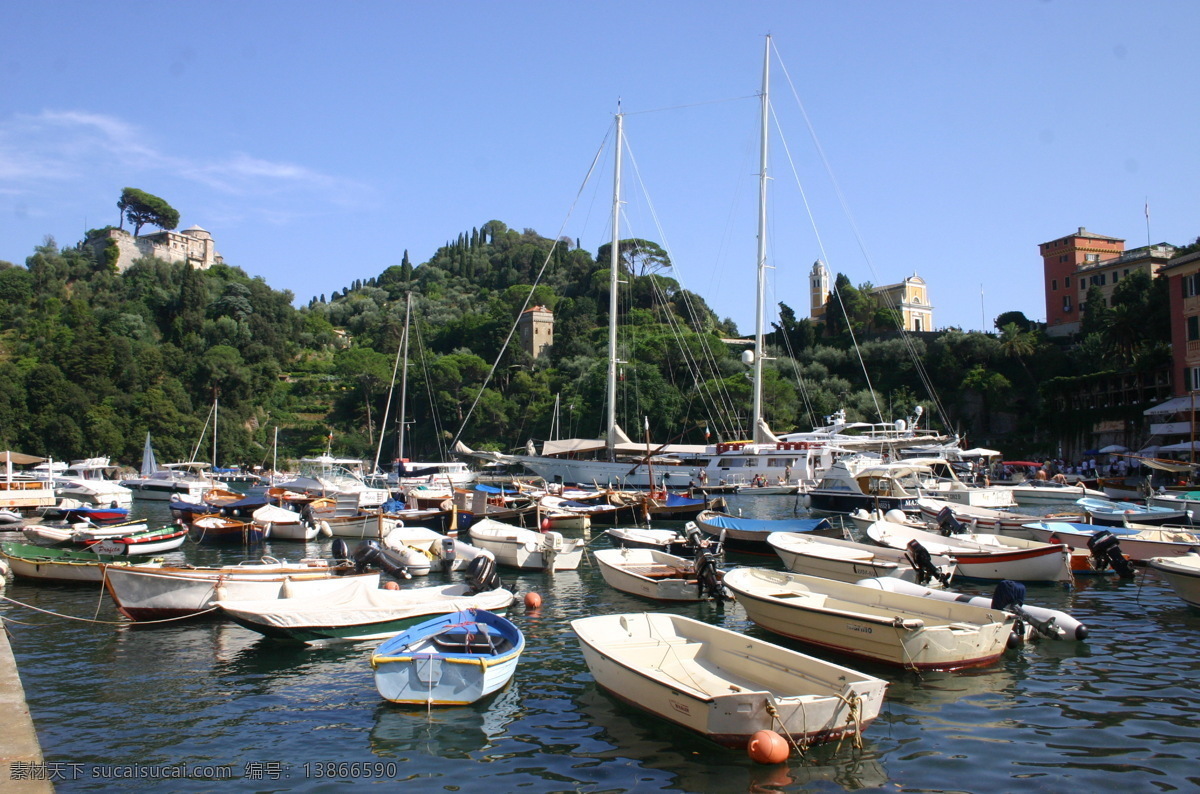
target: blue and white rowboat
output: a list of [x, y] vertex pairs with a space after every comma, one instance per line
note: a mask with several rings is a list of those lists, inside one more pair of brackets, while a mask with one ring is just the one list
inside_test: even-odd
[[433, 706], [467, 705], [481, 699], [504, 687], [512, 677], [525, 644], [522, 632], [507, 619], [483, 609], [470, 609], [443, 615], [415, 626], [387, 640], [374, 651], [370, 661], [378, 691], [385, 700], [403, 704]]

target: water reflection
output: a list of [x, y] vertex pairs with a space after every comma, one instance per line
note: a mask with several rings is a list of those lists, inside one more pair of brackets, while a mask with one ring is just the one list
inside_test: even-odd
[[513, 680], [508, 686], [488, 699], [463, 707], [427, 709], [401, 706], [381, 700], [374, 712], [374, 723], [370, 731], [370, 748], [379, 757], [402, 758], [412, 754], [439, 754], [449, 758], [467, 758], [490, 749], [516, 719], [521, 708], [520, 684]]

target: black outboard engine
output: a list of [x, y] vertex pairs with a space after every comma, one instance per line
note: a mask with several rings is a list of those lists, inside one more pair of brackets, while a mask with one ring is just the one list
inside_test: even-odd
[[453, 538], [445, 537], [441, 540], [441, 566], [444, 573], [450, 573], [456, 558], [455, 541]]
[[1008, 611], [1018, 615], [1007, 643], [1009, 648], [1016, 647], [1024, 641], [1025, 629], [1022, 609], [1026, 592], [1026, 588], [1024, 584], [1010, 580], [1002, 580], [994, 591], [991, 608]]
[[914, 538], [907, 543], [905, 556], [917, 574], [919, 584], [926, 585], [931, 579], [935, 579], [945, 586], [949, 585], [950, 577], [942, 572], [933, 564], [930, 553]]
[[1102, 530], [1093, 534], [1088, 540], [1088, 544], [1094, 565], [1098, 571], [1103, 571], [1109, 566], [1123, 579], [1134, 579], [1134, 572], [1132, 567], [1121, 551], [1117, 537], [1111, 532], [1107, 530]]
[[411, 575], [402, 563], [376, 540], [364, 540], [357, 545], [353, 553], [353, 559], [356, 565], [356, 570], [361, 573], [366, 571], [369, 567], [374, 566], [396, 579], [411, 579]]
[[949, 507], [943, 507], [937, 515], [937, 526], [941, 533], [946, 536], [963, 533], [967, 531], [963, 524], [957, 520]]
[[689, 525], [687, 531], [689, 542], [695, 549], [693, 567], [697, 580], [698, 594], [701, 598], [708, 597], [719, 601], [732, 600], [722, 584], [723, 573], [719, 567], [723, 553], [724, 530], [716, 543], [712, 543], [702, 538], [700, 530], [693, 525]]
[[335, 561], [349, 561], [351, 557], [348, 545], [343, 538], [338, 537], [333, 540], [332, 547], [332, 555]]
[[496, 571], [494, 558], [482, 555], [472, 560], [466, 569], [466, 573], [471, 595], [501, 588], [503, 585]]

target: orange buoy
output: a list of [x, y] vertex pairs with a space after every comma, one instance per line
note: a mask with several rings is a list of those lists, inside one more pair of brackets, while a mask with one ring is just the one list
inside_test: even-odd
[[535, 609], [540, 608], [542, 601], [541, 597], [537, 592], [531, 591], [524, 596], [524, 603], [527, 609]]
[[760, 764], [776, 764], [784, 762], [789, 757], [790, 749], [784, 737], [772, 730], [760, 730], [753, 734], [747, 746], [747, 751], [751, 759]]
[[541, 531], [548, 531], [551, 527], [551, 522], [549, 518], [543, 518], [541, 522]]
[[385, 582], [382, 589], [389, 590], [399, 590], [400, 588], [397, 582], [388, 580], [390, 581]]

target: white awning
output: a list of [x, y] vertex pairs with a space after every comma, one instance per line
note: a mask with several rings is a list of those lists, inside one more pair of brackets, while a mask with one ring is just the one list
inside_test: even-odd
[[1200, 408], [1200, 400], [1193, 400], [1193, 396], [1188, 396], [1176, 397], [1152, 407], [1144, 411], [1144, 415], [1152, 416], [1157, 415], [1169, 415], [1192, 410], [1194, 405]]

